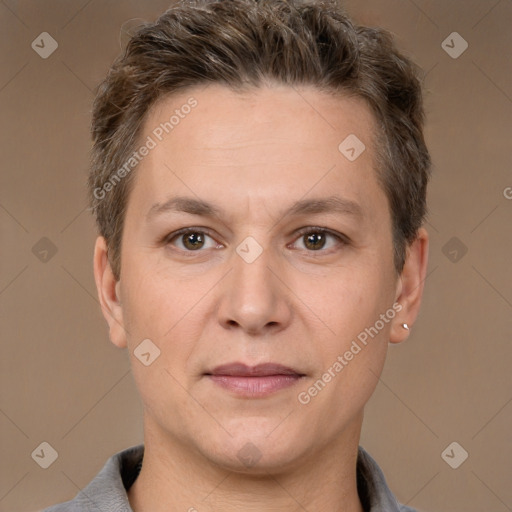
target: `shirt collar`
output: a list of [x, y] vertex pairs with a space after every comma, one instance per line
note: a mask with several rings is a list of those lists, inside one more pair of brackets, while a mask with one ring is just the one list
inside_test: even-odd
[[[145, 445], [141, 444], [127, 449], [112, 456], [90, 484], [81, 491], [71, 503], [77, 507], [72, 510], [88, 512], [111, 510], [118, 512], [133, 512], [130, 506], [126, 490], [131, 486], [136, 479], [141, 468]], [[400, 505], [387, 485], [384, 475], [377, 463], [363, 448], [359, 445], [357, 461], [357, 489], [365, 512], [415, 512], [414, 509]], [[45, 509], [45, 512], [59, 512], [58, 508]]]

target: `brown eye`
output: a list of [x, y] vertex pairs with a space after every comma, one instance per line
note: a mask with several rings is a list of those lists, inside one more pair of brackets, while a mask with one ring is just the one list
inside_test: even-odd
[[[299, 244], [298, 249], [303, 249], [309, 252], [327, 253], [334, 249], [342, 247], [349, 244], [349, 240], [344, 235], [336, 233], [324, 228], [309, 227], [303, 229], [298, 233], [299, 237], [294, 244]], [[299, 246], [302, 241], [303, 247]]]
[[187, 234], [182, 235], [181, 239], [183, 244], [187, 249], [192, 250], [196, 250], [202, 248], [204, 244], [204, 234], [200, 232], [192, 232]]
[[165, 244], [174, 246], [178, 249], [184, 252], [197, 252], [204, 249], [215, 248], [219, 245], [213, 238], [204, 231], [197, 229], [189, 228], [185, 228], [169, 235], [165, 240]]
[[303, 239], [306, 247], [311, 250], [317, 250], [321, 249], [325, 246], [326, 238], [326, 233], [309, 233], [311, 234], [304, 235]]

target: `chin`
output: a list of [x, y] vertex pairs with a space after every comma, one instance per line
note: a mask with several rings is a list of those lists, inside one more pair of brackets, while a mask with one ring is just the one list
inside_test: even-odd
[[217, 437], [205, 437], [199, 440], [199, 450], [215, 464], [227, 470], [241, 473], [265, 475], [276, 470], [282, 471], [288, 467], [294, 467], [300, 455], [307, 451], [306, 441], [309, 436], [291, 432], [289, 423], [286, 428], [280, 429], [278, 425], [282, 420], [276, 419], [272, 420], [259, 418], [247, 420], [237, 420], [235, 429], [232, 421], [229, 428], [225, 428], [231, 435], [222, 429]]

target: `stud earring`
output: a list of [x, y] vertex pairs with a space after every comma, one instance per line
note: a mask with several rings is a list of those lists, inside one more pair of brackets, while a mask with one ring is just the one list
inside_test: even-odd
[[407, 323], [403, 323], [402, 326], [404, 329], [409, 330], [409, 327]]

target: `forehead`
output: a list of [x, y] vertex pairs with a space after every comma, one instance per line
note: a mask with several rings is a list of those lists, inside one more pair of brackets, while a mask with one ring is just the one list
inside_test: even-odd
[[153, 147], [137, 168], [135, 194], [148, 196], [152, 207], [168, 200], [169, 192], [176, 189], [209, 201], [214, 197], [237, 202], [229, 193], [244, 194], [251, 202], [264, 201], [268, 207], [284, 205], [275, 202], [292, 195], [295, 201], [311, 192], [313, 196], [331, 194], [336, 188], [354, 202], [371, 204], [379, 192], [375, 175], [373, 134], [375, 127], [374, 116], [363, 100], [324, 93], [312, 87], [273, 86], [236, 92], [224, 86], [216, 84], [192, 88], [160, 99], [149, 110], [144, 124], [141, 140], [153, 140]]
[[[306, 144], [305, 149], [317, 148], [330, 144], [332, 149], [338, 149], [340, 140], [351, 134], [366, 139], [367, 147], [373, 146], [372, 135], [376, 125], [374, 117], [363, 99], [345, 95], [323, 92], [312, 86], [302, 87], [275, 85], [236, 91], [218, 84], [199, 86], [158, 99], [149, 109], [143, 129], [144, 134], [152, 134], [158, 139], [186, 138], [188, 150], [199, 146], [201, 150], [234, 149], [246, 144], [257, 144], [259, 140], [264, 143], [277, 145], [295, 141]], [[290, 156], [298, 155], [301, 148], [297, 146]], [[278, 139], [273, 138], [275, 134], [280, 135]]]

